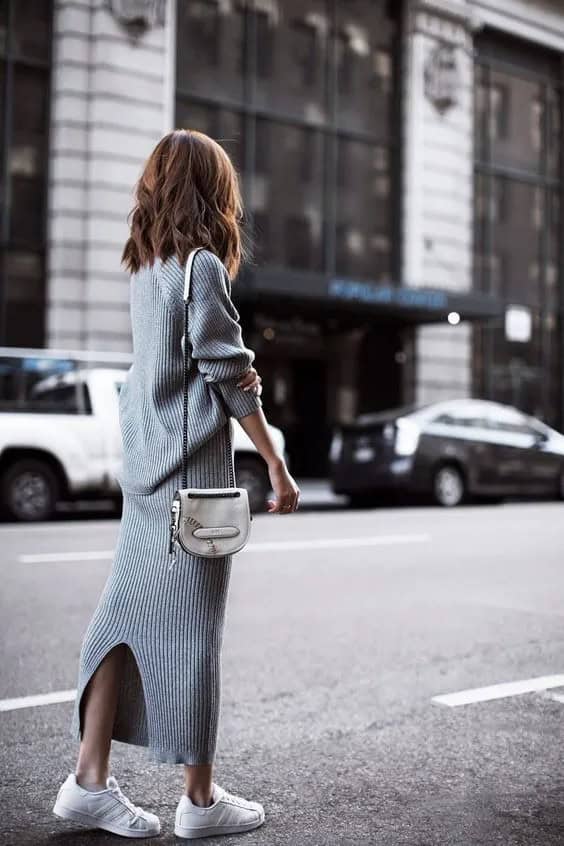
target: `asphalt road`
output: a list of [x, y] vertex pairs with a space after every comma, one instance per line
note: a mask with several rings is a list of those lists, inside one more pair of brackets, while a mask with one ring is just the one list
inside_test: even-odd
[[[266, 824], [245, 835], [205, 839], [206, 843], [306, 846], [377, 844], [400, 846], [556, 845], [564, 843], [564, 696], [559, 688], [452, 707], [431, 701], [437, 695], [564, 672], [564, 581], [563, 504], [545, 502], [439, 509], [306, 510], [290, 515], [256, 515], [251, 545], [234, 559], [224, 642], [222, 708], [215, 777], [226, 789], [265, 804]], [[30, 528], [8, 525], [0, 526], [1, 642], [0, 700], [75, 688], [81, 637], [110, 567], [119, 520], [63, 520]], [[68, 732], [71, 702], [0, 711], [1, 790], [0, 843], [70, 846], [124, 842], [120, 838], [60, 821], [50, 813], [58, 786], [74, 766], [76, 746]], [[114, 743], [113, 772], [132, 801], [160, 814], [163, 832], [154, 842], [174, 843], [173, 813], [182, 790], [182, 767], [149, 763], [142, 748]]]

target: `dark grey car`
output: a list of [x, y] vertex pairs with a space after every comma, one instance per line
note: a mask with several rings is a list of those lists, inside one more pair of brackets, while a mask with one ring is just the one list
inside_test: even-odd
[[490, 401], [473, 399], [457, 399], [417, 407], [411, 406], [361, 416], [352, 424], [338, 427], [334, 432], [330, 453], [331, 486], [335, 493], [348, 495], [353, 503], [362, 503], [385, 489], [431, 495], [437, 503], [446, 506], [456, 506], [470, 496], [501, 498], [507, 495], [540, 495], [564, 498], [564, 436], [547, 425], [515, 408]]

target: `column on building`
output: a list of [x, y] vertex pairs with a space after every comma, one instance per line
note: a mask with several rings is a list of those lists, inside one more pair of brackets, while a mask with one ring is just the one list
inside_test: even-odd
[[170, 31], [163, 16], [145, 31], [136, 34], [116, 18], [120, 8], [127, 12], [127, 4], [109, 4], [100, 0], [59, 0], [55, 3], [49, 182], [48, 279], [47, 347], [129, 351], [130, 343], [128, 276], [120, 265], [121, 253], [128, 233], [127, 216], [133, 201], [133, 188], [147, 156], [170, 123], [168, 91], [170, 87]]
[[[425, 0], [407, 3], [404, 39], [404, 198], [402, 276], [405, 284], [411, 286], [441, 288], [456, 292], [469, 292], [472, 285], [473, 131], [472, 104], [473, 79], [472, 40], [467, 0]], [[471, 391], [471, 326], [463, 323], [452, 325], [445, 321], [444, 325], [432, 324], [416, 328], [414, 337], [415, 365], [415, 402], [426, 402], [469, 395]]]

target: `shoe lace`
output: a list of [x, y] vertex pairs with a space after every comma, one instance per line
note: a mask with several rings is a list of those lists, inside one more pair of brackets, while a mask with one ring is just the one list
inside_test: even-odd
[[111, 791], [116, 797], [133, 815], [131, 822], [131, 824], [134, 824], [138, 818], [143, 816], [144, 811], [141, 807], [134, 805], [130, 799], [124, 795], [116, 781], [110, 788]]

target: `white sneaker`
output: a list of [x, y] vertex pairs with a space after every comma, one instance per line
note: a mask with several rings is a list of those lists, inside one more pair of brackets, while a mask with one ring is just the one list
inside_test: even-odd
[[63, 819], [70, 820], [127, 837], [136, 838], [153, 836], [160, 834], [160, 823], [158, 817], [136, 806], [121, 792], [117, 781], [112, 775], [107, 778], [106, 789], [95, 791], [87, 790], [78, 784], [75, 773], [70, 773], [58, 792], [53, 812], [57, 816]]
[[179, 837], [191, 839], [213, 835], [228, 834], [248, 831], [261, 825], [265, 818], [264, 808], [260, 803], [246, 800], [229, 793], [214, 782], [213, 785], [212, 802], [211, 806], [199, 806], [193, 803], [187, 795], [183, 794], [177, 807], [175, 821], [175, 834]]

